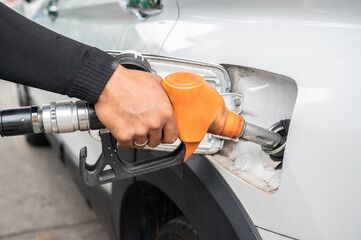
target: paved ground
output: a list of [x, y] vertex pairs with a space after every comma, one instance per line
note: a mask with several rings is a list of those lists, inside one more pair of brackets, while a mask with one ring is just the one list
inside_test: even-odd
[[[91, 240], [108, 239], [106, 233], [98, 221], [95, 215], [88, 207], [73, 182], [68, 170], [61, 162], [55, 154], [48, 147], [35, 148], [28, 145], [24, 137], [0, 138], [0, 231], [0, 240], [56, 240], [60, 239], [69, 240], [80, 240], [84, 239]], [[0, 108], [13, 107], [18, 107], [15, 85], [0, 80]]]

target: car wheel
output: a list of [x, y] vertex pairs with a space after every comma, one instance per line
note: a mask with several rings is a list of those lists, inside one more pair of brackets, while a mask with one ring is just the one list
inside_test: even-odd
[[199, 237], [197, 232], [184, 216], [180, 216], [171, 220], [164, 225], [159, 232], [156, 238], [156, 240], [199, 240]]

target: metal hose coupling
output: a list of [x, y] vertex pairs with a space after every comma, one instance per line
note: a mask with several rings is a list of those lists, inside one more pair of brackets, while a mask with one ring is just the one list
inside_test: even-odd
[[91, 129], [98, 129], [104, 127], [97, 118], [94, 109], [94, 105], [89, 105], [84, 101], [62, 101], [58, 102], [52, 102], [48, 105], [44, 105], [38, 110], [38, 114], [39, 126], [42, 132], [49, 133], [64, 133], [78, 131], [85, 131]]
[[41, 106], [43, 107], [38, 111], [39, 119], [39, 125], [42, 130], [46, 133], [60, 133], [73, 132], [79, 130], [89, 130], [88, 108], [86, 102], [82, 101], [63, 101], [61, 102], [52, 102], [49, 104]]

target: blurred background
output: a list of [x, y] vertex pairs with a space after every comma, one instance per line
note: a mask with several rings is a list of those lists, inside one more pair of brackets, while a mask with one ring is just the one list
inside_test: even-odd
[[[1, 138], [0, 150], [2, 154], [1, 160], [0, 177], [0, 240], [27, 240], [34, 239], [38, 240], [77, 239], [108, 239], [106, 233], [95, 215], [79, 192], [67, 167], [52, 150], [49, 146], [41, 146], [35, 147], [30, 145], [24, 136]], [[19, 107], [17, 92], [15, 84], [0, 80], [0, 109]], [[23, 5], [21, 0], [0, 0], [7, 5], [29, 17], [35, 12], [41, 1], [36, 1], [31, 4]]]
[[[39, 240], [76, 239], [107, 239], [106, 233], [98, 221], [96, 216], [89, 207], [77, 188], [67, 167], [59, 158], [57, 154], [51, 150], [50, 146], [43, 146], [35, 147], [30, 145], [24, 136], [18, 136], [14, 137], [1, 138], [0, 151], [2, 154], [1, 158], [0, 177], [0, 240], [26, 240], [35, 239]], [[0, 109], [15, 107], [19, 107], [16, 88], [15, 84], [0, 80]]]

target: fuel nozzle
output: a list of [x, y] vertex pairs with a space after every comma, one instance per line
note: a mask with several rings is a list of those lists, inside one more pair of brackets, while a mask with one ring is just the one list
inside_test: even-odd
[[[253, 142], [260, 145], [265, 152], [271, 155], [277, 152], [278, 156], [284, 148], [286, 139], [274, 131], [259, 127], [253, 124], [246, 122], [243, 117], [227, 110], [223, 99], [219, 93], [198, 74], [178, 72], [169, 75], [163, 80], [162, 85], [168, 95], [173, 107], [178, 127], [179, 138], [185, 143], [186, 149], [185, 160], [187, 160], [198, 146], [207, 132], [213, 134], [235, 139], [239, 138]], [[279, 157], [283, 157], [283, 151]]]

